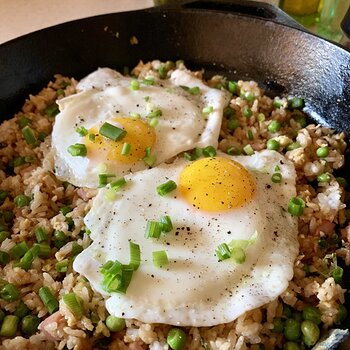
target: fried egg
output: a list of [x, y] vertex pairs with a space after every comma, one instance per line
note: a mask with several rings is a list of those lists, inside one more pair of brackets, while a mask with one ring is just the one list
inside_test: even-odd
[[[78, 93], [58, 101], [60, 112], [56, 117], [52, 135], [52, 142], [55, 160], [55, 171], [58, 178], [78, 186], [96, 188], [99, 184], [99, 174], [121, 175], [145, 169], [150, 165], [155, 166], [173, 157], [179, 153], [196, 147], [217, 146], [223, 111], [229, 100], [229, 93], [211, 88], [185, 70], [175, 70], [169, 79], [164, 80], [151, 78], [144, 81], [126, 77], [111, 69], [102, 68], [84, 78], [77, 86]], [[99, 131], [104, 122], [125, 131], [126, 135], [120, 139], [114, 140], [104, 136]], [[83, 156], [72, 155], [69, 151], [69, 146], [80, 144], [86, 151]], [[143, 160], [148, 151], [153, 158], [152, 164]], [[129, 152], [123, 152], [124, 145], [129, 145]], [[206, 107], [210, 113], [202, 114]]]
[[[117, 317], [132, 318], [149, 323], [160, 323], [183, 326], [210, 326], [230, 322], [246, 312], [277, 298], [287, 287], [293, 276], [293, 264], [298, 252], [297, 229], [297, 219], [287, 212], [288, 200], [296, 195], [296, 174], [293, 164], [275, 151], [264, 150], [251, 156], [231, 156], [219, 152], [215, 157], [203, 158], [191, 162], [184, 159], [177, 159], [171, 164], [162, 164], [154, 168], [125, 176], [126, 184], [111, 201], [109, 194], [112, 189], [108, 186], [100, 190], [93, 202], [92, 208], [85, 218], [85, 224], [91, 232], [92, 244], [75, 259], [73, 268], [89, 280], [93, 288], [106, 298], [106, 307], [109, 313]], [[118, 261], [123, 264], [129, 264], [129, 242], [139, 244], [141, 255], [140, 267], [133, 274], [131, 281], [125, 293], [106, 292], [102, 285], [101, 266], [108, 261]], [[148, 222], [155, 221], [166, 215], [171, 218], [173, 229], [156, 239], [144, 238]], [[246, 242], [244, 247], [245, 261], [237, 261], [231, 258], [220, 261], [216, 248], [223, 243], [233, 245]], [[169, 263], [159, 268], [153, 262], [154, 251], [166, 251]], [[162, 197], [157, 192], [157, 186], [172, 180], [177, 184], [177, 188]], [[271, 177], [277, 170], [281, 175], [281, 183], [272, 182]]]

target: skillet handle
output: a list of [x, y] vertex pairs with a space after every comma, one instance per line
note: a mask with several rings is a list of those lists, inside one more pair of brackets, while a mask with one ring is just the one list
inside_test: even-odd
[[180, 0], [174, 1], [160, 0], [158, 3], [163, 5], [162, 8], [173, 9], [194, 9], [225, 12], [226, 13], [230, 13], [264, 19], [288, 26], [299, 30], [306, 31], [306, 29], [283, 11], [277, 7], [270, 4], [256, 1], [228, 0]]

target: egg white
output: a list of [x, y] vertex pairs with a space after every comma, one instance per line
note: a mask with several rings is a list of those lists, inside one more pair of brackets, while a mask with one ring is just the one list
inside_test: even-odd
[[[88, 129], [94, 126], [100, 126], [106, 121], [110, 122], [115, 117], [128, 117], [132, 113], [139, 113], [142, 119], [146, 121], [150, 102], [162, 111], [162, 115], [159, 119], [159, 123], [155, 128], [157, 142], [152, 149], [152, 154], [156, 155], [156, 165], [168, 160], [179, 153], [196, 147], [217, 146], [223, 111], [229, 100], [229, 96], [227, 92], [211, 88], [185, 70], [175, 70], [169, 79], [164, 80], [158, 79], [154, 86], [143, 85], [141, 80], [139, 90], [130, 89], [131, 78], [125, 77], [113, 70], [106, 68], [101, 68], [84, 78], [77, 86], [78, 93], [58, 101], [60, 112], [56, 117], [52, 135], [52, 144], [55, 155], [55, 170], [58, 178], [78, 186], [90, 187], [94, 188], [98, 187], [98, 176], [101, 172], [101, 163], [104, 168], [103, 172], [121, 175], [148, 168], [142, 159], [133, 163], [124, 163], [116, 161], [107, 161], [101, 153], [96, 156], [74, 157], [67, 150], [69, 146], [78, 143], [84, 143], [82, 138], [76, 131], [76, 127], [83, 126]], [[179, 86], [199, 87], [201, 92], [197, 95], [191, 95]], [[205, 118], [201, 110], [206, 106], [212, 106], [214, 111]]]
[[[127, 184], [120, 192], [117, 199], [111, 202], [105, 199], [107, 189], [102, 189], [94, 200], [92, 208], [85, 218], [86, 225], [91, 231], [92, 245], [81, 253], [74, 261], [74, 269], [88, 279], [94, 289], [106, 297], [106, 306], [109, 313], [118, 317], [133, 318], [149, 323], [161, 323], [185, 326], [211, 326], [232, 321], [245, 312], [260, 306], [278, 297], [287, 287], [293, 276], [293, 263], [298, 253], [297, 220], [286, 211], [290, 198], [296, 195], [296, 174], [293, 164], [277, 152], [266, 150], [251, 156], [232, 157], [221, 153], [217, 155], [236, 160], [248, 170], [255, 180], [257, 189], [254, 200], [242, 207], [218, 213], [205, 212], [195, 209], [181, 198], [177, 189], [164, 198], [156, 194], [156, 187], [170, 179], [178, 182], [179, 174], [188, 162], [180, 158], [172, 164], [162, 164], [155, 168], [126, 176]], [[100, 266], [108, 260], [118, 260], [124, 264], [129, 264], [129, 241], [140, 244], [142, 264], [134, 274], [126, 294], [106, 293], [101, 286]], [[231, 259], [219, 262], [214, 250], [219, 244], [239, 239], [248, 240], [257, 232], [257, 241], [246, 249], [246, 261], [242, 264], [235, 264]], [[156, 241], [143, 237], [148, 220], [157, 220], [164, 215], [169, 215], [173, 222], [174, 229]], [[153, 267], [152, 252], [157, 250], [167, 250], [169, 264], [163, 268]], [[272, 184], [271, 177], [277, 164], [280, 168], [283, 179], [281, 184]]]

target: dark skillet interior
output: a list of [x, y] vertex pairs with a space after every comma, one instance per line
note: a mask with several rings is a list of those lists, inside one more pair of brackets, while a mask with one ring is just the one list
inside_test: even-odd
[[[20, 108], [28, 94], [38, 92], [57, 73], [74, 77], [78, 79], [99, 67], [107, 66], [113, 68], [121, 69], [125, 66], [133, 67], [139, 60], [148, 61], [153, 59], [168, 60], [183, 59], [191, 69], [205, 68], [208, 75], [220, 73], [234, 79], [242, 78], [255, 80], [266, 89], [268, 95], [296, 95], [304, 98], [306, 102], [306, 111], [315, 119], [340, 131], [350, 132], [350, 52], [310, 34], [266, 19], [275, 17], [256, 8], [248, 15], [231, 13], [235, 9], [225, 2], [212, 8], [208, 2], [203, 1], [183, 9], [158, 9], [105, 15], [76, 21], [49, 28], [14, 40], [0, 46], [0, 115], [3, 120], [9, 118]], [[134, 36], [138, 39], [138, 45], [130, 45], [130, 39]]]

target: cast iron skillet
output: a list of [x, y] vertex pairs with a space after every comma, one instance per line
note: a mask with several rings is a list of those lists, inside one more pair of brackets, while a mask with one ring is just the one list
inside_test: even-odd
[[[28, 94], [38, 92], [57, 73], [80, 78], [99, 67], [105, 66], [118, 69], [135, 66], [140, 59], [147, 61], [154, 59], [167, 60], [183, 59], [191, 69], [204, 68], [208, 75], [220, 73], [234, 79], [242, 78], [255, 80], [264, 87], [268, 95], [296, 95], [304, 98], [306, 102], [305, 110], [314, 119], [339, 131], [350, 132], [350, 53], [343, 48], [306, 32], [280, 10], [267, 4], [221, 0], [217, 1], [199, 0], [187, 1], [180, 6], [156, 8], [138, 11], [104, 15], [70, 22], [33, 33], [0, 45], [0, 120], [8, 119], [20, 108]], [[138, 44], [132, 46], [129, 40], [133, 37], [137, 38]]]

